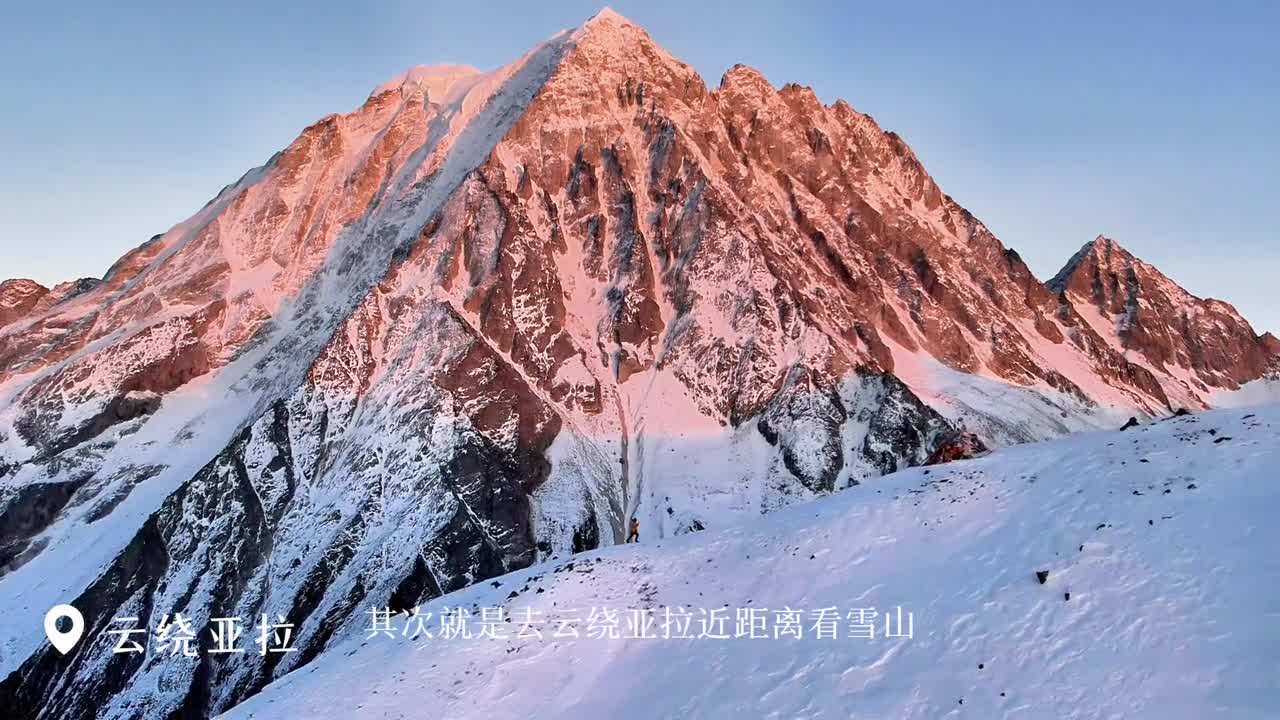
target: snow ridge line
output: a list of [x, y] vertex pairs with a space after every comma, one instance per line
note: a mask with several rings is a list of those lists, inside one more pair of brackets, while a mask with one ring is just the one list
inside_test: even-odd
[[[305, 380], [306, 372], [352, 312], [419, 237], [421, 229], [440, 210], [470, 172], [479, 166], [515, 123], [569, 48], [563, 32], [491, 78], [496, 85], [450, 144], [437, 172], [407, 187], [407, 197], [390, 195], [343, 231], [324, 264], [299, 295], [288, 318], [269, 322], [245, 351], [202, 387], [180, 389], [176, 394], [224, 397], [205, 406], [176, 397], [165, 403], [144, 429], [119, 445], [98, 473], [107, 478], [160, 455], [166, 470], [136, 485], [111, 513], [89, 525], [80, 522], [88, 507], [44, 532], [55, 536], [44, 551], [0, 580], [0, 611], [18, 613], [74, 599], [93, 583], [161, 503], [219, 454], [237, 433], [250, 425], [279, 399], [291, 395]], [[38, 627], [8, 625], [0, 633], [0, 676], [13, 671], [45, 641]]]

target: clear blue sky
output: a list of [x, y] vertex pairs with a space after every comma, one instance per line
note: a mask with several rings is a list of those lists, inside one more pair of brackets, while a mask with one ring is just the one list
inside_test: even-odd
[[[940, 184], [1047, 278], [1080, 246], [1101, 232], [1115, 238], [1196, 293], [1231, 300], [1262, 330], [1280, 330], [1280, 221], [1276, 196], [1280, 169], [1280, 2], [887, 2], [777, 3], [613, 0], [610, 4], [700, 71], [711, 85], [736, 61], [753, 65], [777, 85], [793, 80], [812, 86], [825, 102], [842, 97], [906, 139]], [[577, 25], [600, 8], [597, 2], [254, 2], [178, 3], [167, 1], [9, 3], [0, 17], [0, 277], [28, 276], [46, 284], [78, 276], [100, 276], [120, 254], [196, 211], [223, 186], [291, 141], [300, 129], [327, 113], [356, 108], [375, 85], [416, 63], [460, 62], [488, 69], [504, 64], [560, 29]]]

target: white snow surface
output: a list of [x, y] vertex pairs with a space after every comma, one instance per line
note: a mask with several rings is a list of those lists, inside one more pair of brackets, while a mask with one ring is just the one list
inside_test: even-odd
[[1022, 386], [978, 373], [966, 373], [955, 370], [922, 353], [909, 353], [894, 343], [888, 343], [894, 352], [895, 366], [894, 373], [923, 401], [959, 426], [976, 433], [992, 446], [1002, 446], [1063, 436], [1074, 432], [1118, 428], [1135, 410], [1130, 407], [1090, 403], [1042, 384], [1038, 386]]
[[[162, 407], [142, 430], [119, 441], [98, 472], [118, 487], [141, 467], [162, 466], [158, 474], [117, 492], [125, 496], [112, 512], [92, 523], [85, 518], [92, 507], [75, 510], [41, 534], [49, 545], [33, 559], [0, 579], [0, 615], [24, 618], [81, 593], [118, 554], [165, 498], [215, 456], [235, 433], [258, 418], [282, 388], [295, 388], [336, 327], [365, 293], [352, 290], [371, 286], [388, 271], [393, 251], [406, 245], [510, 128], [566, 50], [563, 36], [555, 37], [504, 68], [476, 78], [446, 111], [451, 129], [417, 152], [441, 154], [429, 179], [414, 174], [428, 171], [417, 161], [361, 220], [345, 228], [315, 274], [291, 301], [281, 298], [267, 333], [219, 371], [195, 379], [167, 396]], [[0, 623], [0, 676], [10, 673], [46, 639], [42, 627], [27, 623]], [[177, 239], [149, 267], [153, 271], [195, 237], [193, 231], [240, 189], [259, 181], [271, 165], [253, 171], [191, 219], [169, 232]], [[0, 403], [5, 403], [37, 378], [20, 376], [0, 385]], [[100, 339], [72, 357], [74, 361], [106, 342]], [[76, 389], [97, 402], [92, 386]], [[63, 365], [55, 363], [39, 372], [47, 375]], [[30, 451], [18, 446], [11, 454], [17, 458]], [[143, 282], [146, 271], [130, 282]]]
[[399, 89], [407, 85], [415, 85], [423, 87], [427, 92], [427, 100], [439, 102], [441, 96], [447, 95], [452, 87], [460, 81], [470, 79], [482, 73], [472, 66], [456, 64], [438, 64], [436, 65], [417, 65], [377, 87], [369, 96], [373, 97], [382, 93]]
[[[1002, 450], [981, 459], [895, 473], [882, 481], [756, 518], [746, 525], [573, 556], [447, 595], [419, 609], [434, 637], [402, 638], [402, 617], [393, 618], [396, 637], [353, 638], [226, 714], [224, 718], [412, 718], [429, 706], [434, 716], [456, 718], [602, 717], [619, 718], [1051, 718], [1268, 719], [1280, 716], [1280, 581], [1277, 466], [1280, 455], [1280, 405], [1251, 410], [1223, 410], [1160, 421], [1126, 432], [1097, 432]], [[555, 622], [544, 626], [544, 639], [514, 637], [527, 608], [542, 618], [586, 617], [592, 608], [653, 608], [661, 636], [664, 607], [694, 612], [690, 634], [701, 633], [701, 609], [728, 608], [730, 636], [737, 608], [804, 609], [804, 639], [588, 639], [552, 638]], [[899, 607], [913, 615], [911, 639], [815, 638], [810, 623], [814, 609], [875, 608], [883, 614]], [[507, 639], [440, 639], [437, 616], [449, 609], [497, 607], [508, 612]], [[1042, 569], [1050, 573], [1044, 585], [1034, 575]]]
[[1213, 394], [1212, 402], [1215, 407], [1228, 408], [1245, 408], [1275, 403], [1280, 403], [1280, 377], [1265, 377], [1242, 385], [1239, 389], [1232, 391], [1220, 390]]
[[[1048, 558], [1086, 512], [1111, 507], [1100, 483], [1151, 481], [1157, 465], [1181, 472], [1182, 456], [1142, 464], [1093, 436], [1019, 450], [941, 471], [907, 473], [726, 532], [720, 530], [814, 494], [788, 481], [754, 420], [735, 428], [709, 416], [686, 380], [653, 368], [615, 385], [583, 355], [557, 368], [553, 378], [578, 402], [599, 380], [606, 412], [591, 417], [565, 412], [566, 426], [549, 451], [553, 474], [533, 496], [537, 537], [563, 556], [588, 509], [601, 519], [602, 543], [618, 542], [627, 517], [638, 516], [648, 546], [585, 555], [589, 572], [549, 573], [555, 562], [432, 603], [504, 603], [513, 583], [543, 577], [538, 603], [636, 605], [640, 586], [653, 587], [651, 603], [798, 606], [903, 605], [917, 613], [918, 637], [904, 646], [719, 643], [431, 645], [421, 656], [399, 646], [337, 647], [248, 706], [261, 717], [412, 717], [424, 696], [447, 708], [441, 716], [574, 716], [602, 712], [628, 717], [817, 716], [940, 717], [961, 708], [976, 717], [1141, 717], [1182, 674], [1170, 696], [1213, 717], [1223, 692], [1275, 683], [1274, 669], [1238, 666], [1221, 638], [1237, 639], [1243, 622], [1265, 621], [1278, 611], [1231, 595], [1209, 599], [1203, 587], [1233, 580], [1209, 555], [1156, 557], [1152, 548], [1093, 544], [1063, 576], [1084, 586], [1120, 575], [1123, 589], [1077, 591], [1063, 610], [1057, 585], [1024, 593], [1033, 565]], [[279, 234], [246, 232], [224, 208], [271, 177], [272, 164], [252, 172], [162, 239], [163, 251], [117, 294], [164, 279], [165, 264], [190, 263], [184, 279], [208, 263], [227, 262], [227, 295], [255, 297], [230, 309], [226, 328], [262, 328], [254, 341], [228, 336], [228, 363], [170, 393], [141, 430], [121, 434], [98, 469], [118, 507], [100, 519], [75, 506], [37, 538], [48, 547], [0, 581], [0, 613], [25, 618], [81, 592], [107, 566], [150, 514], [275, 400], [289, 395], [354, 305], [380, 311], [381, 293], [369, 291], [433, 216], [453, 203], [465, 211], [463, 179], [492, 152], [513, 170], [534, 150], [503, 140], [573, 43], [595, 37], [598, 51], [624, 55], [623, 19], [607, 9], [575, 34], [563, 33], [506, 68], [487, 75], [463, 66], [419, 66], [376, 89], [428, 104], [433, 132], [398, 151], [385, 194], [322, 243], [307, 242], [306, 262], [282, 268], [264, 243]], [[999, 446], [1121, 425], [1131, 400], [1096, 379], [1084, 356], [1070, 346], [1036, 341], [1032, 352], [1085, 389], [1097, 405], [1042, 386], [1018, 386], [989, 375], [961, 373], [923, 355], [893, 349], [899, 377], [936, 410]], [[0, 404], [7, 405], [35, 381], [147, 328], [153, 335], [66, 387], [61, 427], [76, 427], [101, 411], [125, 370], [187, 342], [170, 320], [192, 310], [181, 302], [96, 340], [66, 360], [0, 385]], [[315, 183], [339, 182], [368, 159], [394, 105], [369, 101], [371, 115], [335, 116], [346, 150], [324, 177], [286, 186], [284, 205], [301, 206]], [[595, 299], [614, 285], [586, 274], [580, 249], [571, 244], [554, 259], [569, 302], [564, 328], [590, 348], [599, 328]], [[743, 300], [737, 280], [693, 288], [707, 299], [690, 325], [727, 349], [758, 342], [728, 311]], [[45, 641], [38, 625], [11, 623], [0, 627], [0, 675], [12, 670]], [[444, 290], [406, 265], [399, 296], [446, 301], [476, 327], [461, 284]], [[1008, 699], [979, 695], [966, 652], [1003, 652]], [[1179, 666], [1175, 634], [1210, 616], [1187, 599], [1230, 613], [1234, 626], [1204, 632], [1190, 647], [1209, 658]], [[153, 666], [138, 687], [99, 710], [103, 716], [128, 717], [172, 683]], [[371, 547], [438, 521], [451, 506], [428, 496], [418, 514], [368, 541]], [[289, 529], [292, 545], [274, 550], [282, 562], [321, 546], [332, 528], [320, 522]], [[914, 183], [900, 168], [864, 190], [882, 210], [900, 204], [899, 189]], [[815, 361], [833, 350], [807, 335], [768, 348], [781, 356]], [[513, 299], [514, 324], [530, 336], [547, 326], [546, 306]], [[1219, 398], [1223, 406], [1280, 398], [1275, 383], [1260, 382]], [[327, 486], [314, 507], [354, 512], [355, 491]], [[613, 108], [625, 148], [648, 147], [629, 111]], [[803, 422], [791, 433], [806, 471], [821, 451]], [[387, 437], [356, 434], [379, 462], [404, 450]], [[1105, 697], [1110, 707], [1070, 693], [1120, 684], [1143, 692]], [[1203, 447], [1204, 456], [1234, 463], [1242, 433], [1232, 442]], [[300, 397], [317, 405], [354, 403], [354, 396], [335, 390]], [[857, 447], [867, 429], [852, 419], [841, 427], [841, 447]], [[1238, 533], [1228, 513], [1255, 509], [1233, 499], [1211, 530]], [[1238, 543], [1239, 559], [1276, 538], [1265, 530]], [[267, 501], [281, 496], [279, 480], [264, 470], [258, 490]], [[836, 488], [857, 481], [863, 470], [847, 455]], [[287, 600], [302, 580], [299, 575], [262, 592]], [[443, 448], [457, 429], [445, 418], [428, 445]], [[429, 363], [384, 357], [382, 368], [425, 370]], [[251, 468], [269, 467], [266, 443], [250, 445]], [[26, 460], [34, 450], [1, 436], [8, 457]], [[866, 401], [847, 377], [840, 394], [850, 408]], [[1156, 576], [1174, 582], [1176, 607], [1165, 607]], [[393, 416], [397, 386], [388, 384], [376, 407]], [[197, 254], [209, 225], [220, 227], [220, 242]], [[1103, 630], [1120, 636], [1085, 647], [1079, 638]], [[42, 468], [25, 466], [14, 482], [38, 482]], [[549, 222], [534, 206], [528, 220], [545, 237]], [[663, 327], [674, 327], [674, 309], [659, 297]], [[298, 435], [295, 445], [317, 453], [322, 439]], [[627, 346], [628, 355], [649, 363], [655, 349]], [[349, 696], [327, 689], [360, 673]], [[1126, 539], [1150, 537], [1132, 516]], [[1156, 608], [1149, 614], [1111, 608], [1132, 602]], [[644, 192], [636, 196], [638, 216], [653, 212]], [[1044, 483], [1021, 485], [1021, 473], [1043, 473]], [[1108, 675], [1116, 668], [1149, 668], [1146, 674]], [[1251, 717], [1228, 702], [1221, 717]], [[1176, 423], [1226, 422], [1238, 413]], [[587, 121], [568, 113], [556, 121], [571, 127]], [[945, 485], [921, 486], [941, 474], [955, 476]], [[1117, 437], [1158, 439], [1154, 429]], [[1175, 483], [1167, 502], [1188, 502]], [[358, 321], [342, 327], [357, 346]], [[61, 312], [87, 312], [98, 298]], [[1159, 515], [1150, 532], [1170, 532]], [[1104, 618], [1083, 615], [1102, 606]]]

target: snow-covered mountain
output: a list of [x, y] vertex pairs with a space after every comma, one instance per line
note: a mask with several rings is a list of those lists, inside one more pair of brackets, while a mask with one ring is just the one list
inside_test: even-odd
[[24, 717], [198, 717], [227, 709], [361, 629], [364, 605], [405, 607], [550, 558], [622, 542], [627, 518], [637, 516], [650, 539], [727, 525], [925, 462], [945, 444], [999, 446], [1273, 394], [1278, 348], [1223, 303], [1197, 300], [1108, 241], [1079, 254], [1052, 284], [1039, 282], [1015, 253], [937, 187], [903, 141], [842, 101], [826, 106], [801, 85], [775, 89], [756, 70], [735, 65], [714, 89], [627, 20], [608, 10], [491, 74], [460, 66], [420, 66], [379, 87], [358, 110], [321, 119], [278, 155], [225, 189], [191, 218], [127, 254], [101, 278], [46, 289], [25, 280], [0, 284], [0, 613], [34, 619], [59, 601], [76, 604], [95, 638], [124, 616], [149, 626], [181, 612], [207, 642], [214, 617], [284, 616], [299, 625], [296, 654], [203, 656], [185, 665], [163, 657], [113, 654], [105, 639], [58, 656], [34, 621], [0, 626], [0, 702]]
[[[229, 720], [292, 718], [414, 718], [423, 707], [449, 718], [811, 718], [923, 720], [974, 718], [1265, 720], [1280, 712], [1280, 620], [1274, 588], [1280, 585], [1280, 564], [1272, 558], [1280, 533], [1272, 517], [1280, 497], [1274, 469], [1280, 461], [1280, 405], [1254, 411], [1222, 411], [1165, 420], [1126, 432], [1100, 432], [1002, 450], [978, 460], [904, 471], [829, 498], [791, 507], [730, 529], [598, 551], [531, 568], [422, 605], [415, 617], [398, 616], [348, 640], [303, 671], [283, 678], [225, 716]], [[783, 613], [798, 610], [799, 638]], [[837, 611], [835, 629], [822, 620], [825, 608]]]
[[1167, 398], [1183, 407], [1196, 407], [1213, 398], [1215, 393], [1273, 375], [1280, 341], [1269, 333], [1258, 336], [1233, 306], [1218, 300], [1197, 298], [1108, 238], [1100, 237], [1083, 247], [1048, 285], [1079, 311], [1088, 324], [1130, 360], [1151, 371], [1160, 381]]

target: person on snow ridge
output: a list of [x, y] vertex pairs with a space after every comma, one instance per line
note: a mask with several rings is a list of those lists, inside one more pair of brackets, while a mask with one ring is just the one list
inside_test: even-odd
[[626, 543], [630, 543], [634, 542], [638, 543], [639, 539], [639, 523], [637, 517], [632, 517], [630, 522], [629, 535], [627, 536]]

